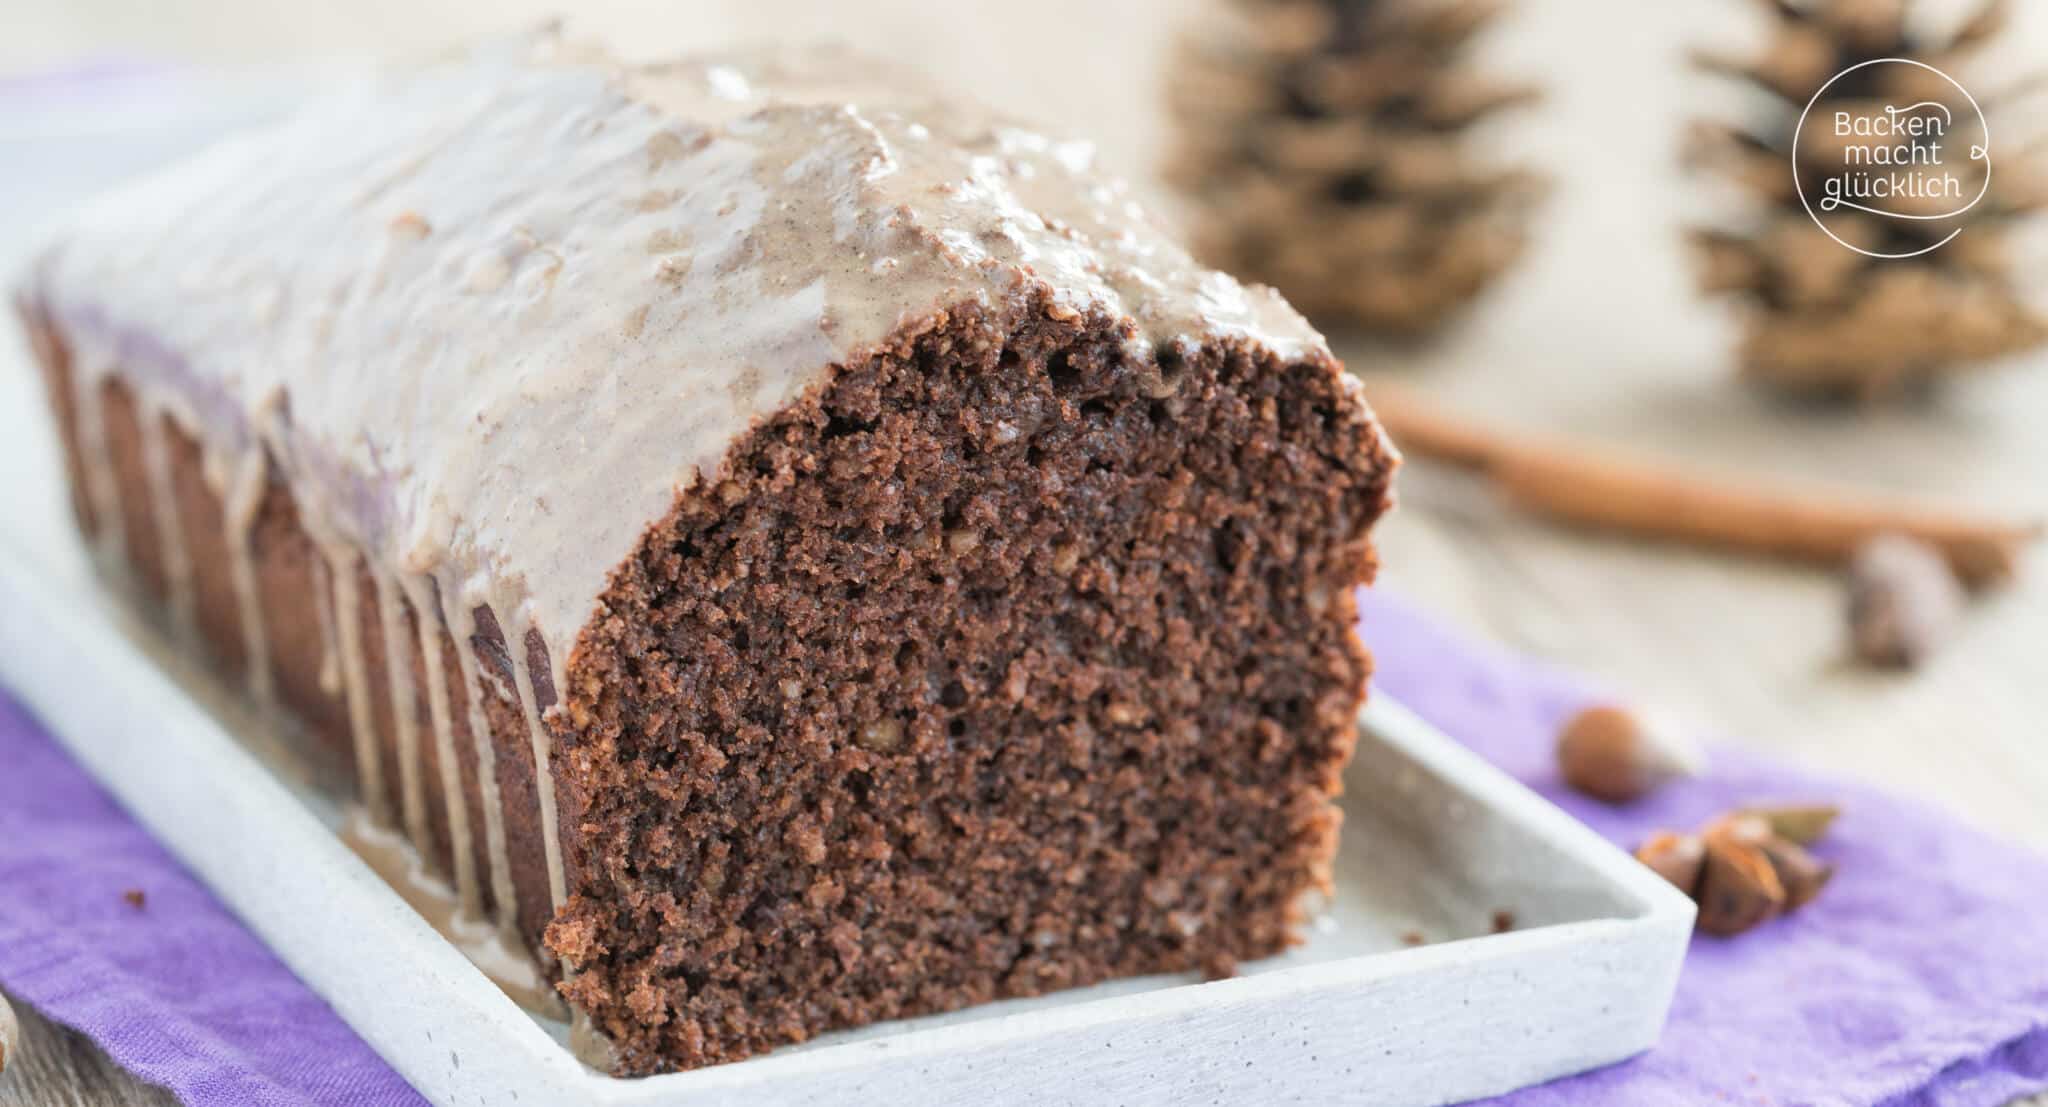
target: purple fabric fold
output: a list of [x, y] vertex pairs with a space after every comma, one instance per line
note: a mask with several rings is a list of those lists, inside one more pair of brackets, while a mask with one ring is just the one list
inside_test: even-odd
[[196, 1105], [279, 1107], [313, 1104], [414, 1105], [425, 1101], [87, 775], [16, 701], [0, 693], [0, 946], [0, 985], [48, 1017], [85, 1033], [126, 1069]]
[[[1379, 659], [1377, 686], [1623, 846], [1662, 826], [1687, 827], [1733, 805], [1778, 799], [1838, 800], [1847, 811], [1819, 850], [1840, 868], [1826, 895], [1803, 911], [1736, 939], [1695, 938], [1662, 1045], [1632, 1062], [1495, 1099], [1508, 1107], [1717, 1104], [1822, 1105], [1845, 1107], [1995, 1107], [2048, 1086], [2048, 860], [1920, 806], [1860, 785], [1793, 772], [1735, 748], [1717, 748], [1711, 772], [1622, 809], [1573, 796], [1556, 778], [1548, 751], [1559, 722], [1600, 693], [1580, 680], [1460, 637], [1395, 599], [1375, 594], [1364, 600], [1365, 634]], [[0, 695], [0, 888], [0, 984], [53, 1019], [84, 1031], [125, 1066], [194, 1104], [413, 1104], [419, 1097], [85, 775], [20, 707]]]
[[1695, 936], [1660, 1046], [1634, 1061], [1494, 1100], [1510, 1107], [1705, 1104], [1819, 1105], [1852, 1107], [1996, 1107], [2048, 1087], [2048, 858], [1976, 831], [1922, 805], [1859, 784], [1796, 772], [1746, 750], [1717, 745], [1702, 779], [1677, 782], [1636, 803], [1616, 808], [1578, 796], [1560, 782], [1551, 757], [1553, 738], [1568, 715], [1604, 696], [1583, 680], [1458, 636], [1406, 604], [1376, 593], [1363, 599], [1363, 633], [1378, 659], [1375, 685], [1621, 846], [1631, 847], [1657, 828], [1689, 828], [1729, 808], [1758, 802], [1820, 800], [1841, 803], [1845, 812], [1815, 851], [1839, 867], [1825, 895], [1799, 912], [1732, 939]]

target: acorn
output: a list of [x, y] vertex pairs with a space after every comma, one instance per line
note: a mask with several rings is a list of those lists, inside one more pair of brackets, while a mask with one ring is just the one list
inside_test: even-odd
[[1672, 778], [1698, 776], [1705, 760], [1698, 747], [1669, 726], [1648, 724], [1636, 713], [1615, 705], [1595, 705], [1573, 715], [1559, 734], [1556, 750], [1557, 763], [1564, 781], [1575, 790], [1610, 803], [1625, 803], [1641, 798]]

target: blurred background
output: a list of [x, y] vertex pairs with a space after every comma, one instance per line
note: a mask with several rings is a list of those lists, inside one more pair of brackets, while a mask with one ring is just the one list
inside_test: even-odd
[[[1698, 289], [1683, 234], [1732, 200], [1681, 164], [1696, 118], [1740, 118], [1756, 97], [1693, 71], [1687, 57], [1706, 49], [1789, 64], [1815, 44], [1767, 23], [1767, 5], [1735, 0], [1523, 0], [1414, 54], [1407, 80], [1462, 73], [1475, 89], [1527, 83], [1541, 95], [1456, 127], [1454, 157], [1521, 168], [1548, 182], [1513, 233], [1525, 241], [1450, 318], [1394, 339], [1335, 312], [1318, 315], [1348, 363], [1377, 389], [1392, 384], [1502, 431], [1540, 434], [1774, 488], [1820, 486], [2027, 519], [2048, 507], [2048, 354], [2020, 353], [1934, 389], [1870, 403], [1799, 402], [1741, 379], [1743, 327], [1733, 306]], [[2013, 581], [1973, 596], [1951, 642], [1912, 672], [1856, 664], [1847, 645], [1842, 576], [1832, 570], [1562, 528], [1507, 506], [1485, 481], [1417, 457], [1402, 476], [1402, 509], [1382, 528], [1384, 586], [1510, 648], [1556, 660], [1696, 720], [1706, 731], [1903, 788], [2007, 834], [2048, 845], [2048, 691], [2048, 564], [2030, 547]], [[1216, 215], [1162, 180], [1162, 168], [1226, 134], [1258, 143], [1328, 113], [1280, 104], [1269, 123], [1244, 118], [1247, 93], [1218, 58], [1275, 51], [1343, 58], [1346, 26], [1301, 15], [1302, 3], [1040, 0], [1033, 3], [758, 0], [641, 5], [602, 1], [577, 4], [571, 26], [638, 57], [795, 35], [841, 37], [1024, 116], [1097, 140], [1107, 164], [1156, 188], [1162, 210], [1196, 230]], [[561, 9], [545, 0], [306, 0], [294, 4], [245, 0], [0, 0], [0, 247], [12, 265], [34, 218], [227, 122], [271, 114], [336, 69], [538, 20]], [[1961, 79], [1974, 90], [2010, 84], [2048, 52], [2048, 5], [2022, 2]], [[2, 433], [41, 436], [40, 399], [13, 365], [0, 374]], [[2009, 236], [2011, 286], [2030, 300], [2044, 288], [2039, 240], [2017, 223]], [[1994, 110], [1992, 155], [2027, 145], [2024, 110], [2002, 127]], [[1915, 9], [1932, 26], [1960, 27], [1970, 6], [1930, 2]], [[33, 482], [9, 481], [15, 502], [57, 495]], [[1312, 146], [1295, 157], [1350, 156]]]

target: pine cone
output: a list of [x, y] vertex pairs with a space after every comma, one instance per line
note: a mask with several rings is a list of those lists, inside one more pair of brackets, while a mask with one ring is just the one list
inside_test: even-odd
[[[1913, 220], [1871, 214], [1845, 206], [1828, 213], [1818, 203], [1827, 177], [1843, 172], [1843, 144], [1868, 140], [1836, 137], [1829, 122], [1840, 109], [1865, 117], [1887, 105], [1938, 102], [1954, 113], [1942, 163], [1962, 176], [1966, 198], [1984, 185], [1980, 168], [1957, 153], [1983, 140], [1969, 99], [1939, 75], [1911, 66], [1884, 63], [1829, 81], [1862, 62], [1894, 58], [1915, 59], [1949, 73], [2005, 28], [2006, 0], [1988, 0], [1970, 19], [1946, 34], [1921, 33], [1909, 16], [1909, 0], [1760, 0], [1773, 21], [1769, 46], [1753, 57], [1696, 54], [1697, 66], [1760, 91], [1769, 108], [1743, 125], [1696, 121], [1687, 141], [1687, 162], [1728, 179], [1746, 196], [1741, 224], [1692, 231], [1701, 288], [1707, 294], [1731, 294], [1743, 304], [1745, 333], [1739, 357], [1745, 374], [1794, 392], [1876, 399], [2047, 341], [2048, 323], [2017, 295], [2003, 244], [2015, 219], [2035, 210], [2048, 195], [2039, 167], [1995, 150], [1990, 188], [1976, 205], [1947, 219]], [[1931, 215], [1953, 210], [1959, 202], [1917, 198], [1882, 201], [1889, 210]], [[1869, 257], [1844, 244], [1881, 254], [1910, 254], [1960, 231], [1950, 242], [1914, 257]], [[1800, 146], [1797, 186], [1791, 173], [1795, 133]], [[1897, 181], [1917, 170], [1875, 170]]]
[[1429, 331], [1478, 293], [1523, 252], [1528, 203], [1542, 190], [1532, 173], [1483, 167], [1470, 157], [1461, 136], [1472, 124], [1534, 97], [1529, 87], [1492, 82], [1458, 66], [1474, 35], [1505, 7], [1504, 0], [1232, 0], [1232, 25], [1189, 37], [1170, 81], [1171, 101], [1181, 134], [1166, 174], [1189, 197], [1196, 214], [1196, 249], [1213, 265], [1277, 287], [1308, 315], [1398, 336]]

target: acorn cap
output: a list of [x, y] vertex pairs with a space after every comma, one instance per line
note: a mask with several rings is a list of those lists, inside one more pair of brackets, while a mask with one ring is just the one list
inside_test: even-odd
[[1810, 846], [1818, 841], [1840, 815], [1841, 810], [1838, 805], [1823, 803], [1790, 803], [1754, 806], [1742, 809], [1741, 814], [1762, 820], [1774, 835], [1801, 846]]

